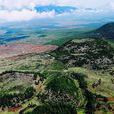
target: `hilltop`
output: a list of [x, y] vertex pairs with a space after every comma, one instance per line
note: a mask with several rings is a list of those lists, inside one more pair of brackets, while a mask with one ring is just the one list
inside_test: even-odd
[[112, 46], [111, 48], [111, 46], [107, 41], [99, 39], [81, 39], [79, 40], [72, 40], [66, 43], [62, 46], [58, 48], [55, 52], [55, 54], [54, 52], [56, 58], [61, 61], [69, 67], [82, 67], [92, 69], [106, 69], [110, 67], [110, 66], [114, 64], [114, 50]]

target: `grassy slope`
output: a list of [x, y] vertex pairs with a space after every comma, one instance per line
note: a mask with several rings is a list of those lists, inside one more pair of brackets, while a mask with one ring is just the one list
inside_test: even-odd
[[110, 43], [113, 48], [114, 46], [114, 40], [107, 40], [109, 43], [109, 45]]
[[[114, 84], [111, 83], [111, 80], [112, 76], [108, 73], [107, 72], [103, 73], [100, 71], [95, 71], [79, 67], [75, 67], [73, 68], [69, 68], [68, 71], [73, 72], [85, 74], [87, 76], [86, 81], [87, 81], [89, 90], [93, 93], [99, 94], [103, 96], [110, 97], [114, 96], [114, 87], [113, 89]], [[103, 80], [102, 81], [102, 84], [98, 87], [95, 89], [93, 89], [91, 85], [96, 81], [99, 79]]]
[[48, 36], [50, 34], [51, 35], [55, 38], [51, 40], [44, 44], [47, 44], [56, 45], [60, 46], [69, 41], [70, 40], [75, 39], [79, 39], [83, 37], [84, 37], [83, 34], [84, 33], [93, 29], [89, 29], [77, 28], [79, 29], [73, 28], [75, 29], [65, 29], [55, 30], [47, 32]]
[[[17, 61], [7, 60], [0, 60], [0, 72], [7, 71], [7, 70], [11, 70], [27, 72], [39, 72], [39, 71], [41, 72], [48, 73], [49, 76], [52, 72], [58, 71], [62, 69], [65, 69], [65, 67], [62, 63], [55, 60], [54, 60], [48, 56], [47, 55], [49, 54], [45, 54], [43, 55], [29, 55], [25, 58], [16, 60]], [[114, 91], [113, 84], [111, 84], [110, 79], [111, 79], [111, 75], [108, 75], [110, 74], [106, 72], [104, 73], [100, 72], [102, 71], [95, 71], [79, 67], [72, 67], [74, 68], [70, 68], [67, 70], [62, 70], [64, 71], [80, 73], [86, 74], [87, 75], [86, 82], [87, 80], [89, 90], [94, 93], [103, 95], [104, 96], [114, 96]], [[92, 89], [91, 84], [95, 81], [99, 79], [100, 77], [102, 80], [102, 85], [95, 89]], [[79, 114], [83, 114], [82, 112], [84, 111], [79, 111]], [[114, 44], [113, 42], [112, 42], [111, 43], [113, 46]], [[7, 113], [5, 114], [9, 114], [11, 113]], [[6, 112], [2, 113], [4, 114]]]

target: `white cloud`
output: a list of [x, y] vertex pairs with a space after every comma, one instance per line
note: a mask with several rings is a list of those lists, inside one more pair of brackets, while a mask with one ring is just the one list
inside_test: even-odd
[[32, 3], [32, 0], [0, 0], [0, 6], [6, 9], [10, 9], [8, 10], [17, 8], [18, 9], [26, 7], [30, 7], [31, 8], [35, 5], [34, 0], [33, 1]]
[[2, 6], [10, 9], [14, 8], [18, 8], [29, 7], [31, 8], [35, 6], [36, 5], [49, 5], [51, 4], [58, 5], [67, 6], [65, 5], [70, 6], [83, 7], [83, 8], [87, 7], [85, 8], [89, 7], [96, 8], [102, 8], [106, 5], [110, 3], [114, 2], [114, 0], [0, 0], [0, 6]]
[[[56, 15], [54, 11], [48, 12], [38, 13], [34, 8], [35, 6], [40, 5], [49, 5], [51, 4], [63, 6], [74, 6], [79, 8], [78, 10], [73, 13], [76, 15], [82, 16], [82, 17], [86, 15], [91, 15], [91, 17], [95, 15], [96, 13], [98, 14], [99, 12], [99, 15], [104, 13], [107, 12], [114, 11], [114, 0], [0, 0], [0, 20], [9, 21], [27, 21], [36, 18], [52, 18]], [[65, 13], [58, 16], [70, 15]], [[87, 10], [86, 8], [91, 8], [91, 10]]]
[[114, 2], [111, 2], [110, 5], [112, 9], [113, 11], [114, 9]]
[[49, 12], [37, 13], [34, 9], [33, 11], [31, 10], [24, 9], [20, 11], [17, 11], [13, 10], [15, 11], [10, 11], [4, 10], [0, 11], [0, 19], [2, 20], [11, 22], [12, 21], [28, 21], [35, 18], [51, 18], [55, 16], [55, 12], [53, 11]]

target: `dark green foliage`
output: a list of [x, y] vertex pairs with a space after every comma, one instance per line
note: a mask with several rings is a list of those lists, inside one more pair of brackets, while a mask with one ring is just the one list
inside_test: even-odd
[[80, 88], [85, 90], [86, 88], [87, 90], [87, 81], [86, 83], [85, 78], [87, 78], [87, 76], [83, 74], [79, 73], [72, 73], [71, 77], [74, 79], [78, 80]]
[[113, 47], [111, 47], [110, 43], [109, 45], [107, 41], [98, 39], [84, 39], [80, 40], [75, 40], [68, 42], [59, 48], [54, 52], [53, 53], [53, 54], [56, 58], [64, 63], [69, 67], [81, 67], [85, 66], [91, 69], [106, 69], [113, 64], [114, 64], [114, 51]]
[[50, 69], [55, 70], [61, 70], [65, 68], [64, 64], [63, 63], [59, 61], [56, 61], [51, 64]]
[[25, 98], [27, 98], [27, 99], [32, 97], [34, 95], [35, 89], [32, 87], [28, 87], [25, 92]]
[[33, 77], [33, 80], [36, 80], [38, 75], [36, 72]]
[[17, 93], [12, 94], [4, 93], [6, 94], [1, 94], [0, 97], [0, 107], [2, 107], [7, 106], [7, 107], [11, 106], [15, 106], [16, 103], [19, 103], [19, 101], [23, 100], [24, 97], [23, 94], [15, 94]]
[[33, 111], [34, 112], [25, 113], [28, 114], [77, 114], [77, 113], [76, 109], [70, 106], [71, 105], [67, 105], [57, 104], [53, 105], [49, 104], [51, 105], [44, 105], [36, 107]]
[[93, 114], [93, 113], [95, 109], [96, 99], [95, 101], [96, 96], [97, 95], [95, 95], [88, 90], [87, 87], [87, 81], [86, 83], [85, 79], [87, 76], [80, 73], [72, 73], [72, 78], [73, 78], [77, 80], [78, 80], [80, 87], [83, 91], [83, 95], [86, 97], [87, 103], [85, 107], [86, 111], [87, 114]]
[[63, 92], [61, 91], [68, 92], [71, 94], [73, 94], [71, 93], [75, 91], [79, 88], [77, 87], [76, 86], [76, 85], [73, 79], [67, 76], [61, 76], [61, 73], [57, 73], [57, 75], [52, 77], [53, 76], [49, 77], [48, 81], [49, 80], [48, 84], [47, 82], [47, 87], [45, 88], [50, 89], [53, 91], [57, 92], [58, 91]]
[[95, 108], [96, 98], [95, 100], [96, 96], [95, 95], [86, 89], [85, 91], [85, 95], [88, 102], [87, 103], [85, 109], [86, 109], [86, 113], [89, 114], [94, 114]]
[[[50, 111], [48, 112], [47, 113], [48, 114], [76, 114], [76, 109], [85, 105], [85, 99], [79, 86], [78, 82], [75, 80], [70, 76], [72, 74], [68, 73], [56, 72], [57, 73], [53, 73], [53, 75], [49, 76], [47, 79], [46, 84], [45, 91], [42, 92], [38, 94], [38, 98], [40, 101], [40, 102], [44, 104], [44, 108], [41, 109], [42, 110], [46, 113], [46, 112], [45, 111], [45, 107], [47, 107], [46, 111]], [[37, 108], [37, 110], [41, 110], [39, 109], [41, 108]], [[36, 112], [37, 114], [37, 111]]]
[[31, 98], [34, 94], [35, 90], [34, 91], [33, 87], [28, 87], [25, 91], [24, 93], [11, 93], [5, 92], [7, 93], [1, 93], [0, 96], [0, 107], [7, 106], [7, 107], [11, 106], [15, 106], [16, 104], [25, 100], [26, 99], [27, 99]]

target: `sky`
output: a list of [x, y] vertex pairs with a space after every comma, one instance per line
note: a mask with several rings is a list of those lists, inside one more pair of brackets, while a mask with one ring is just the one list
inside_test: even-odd
[[[106, 22], [114, 20], [114, 0], [0, 0], [0, 23], [5, 22], [15, 22], [35, 20], [44, 19], [50, 19], [59, 21], [59, 23], [69, 25], [74, 23], [86, 23], [102, 21], [106, 21]], [[39, 8], [40, 6], [40, 10]], [[63, 21], [64, 20], [66, 21]]]

